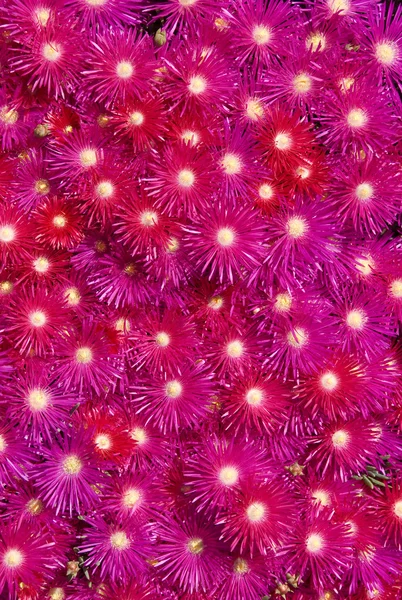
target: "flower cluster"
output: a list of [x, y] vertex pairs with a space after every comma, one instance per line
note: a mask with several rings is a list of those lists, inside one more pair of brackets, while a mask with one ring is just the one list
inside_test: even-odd
[[402, 6], [368, 0], [0, 0], [0, 597], [5, 600], [402, 600], [402, 217]]

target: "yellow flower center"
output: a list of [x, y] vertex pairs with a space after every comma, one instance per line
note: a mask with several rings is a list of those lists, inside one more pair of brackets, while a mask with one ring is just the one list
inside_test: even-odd
[[64, 591], [63, 588], [57, 587], [55, 588], [51, 588], [49, 592], [49, 600], [65, 600], [66, 596]]
[[100, 183], [96, 186], [96, 191], [98, 195], [99, 196], [104, 199], [108, 199], [109, 198], [113, 195], [114, 191], [114, 187], [112, 183], [112, 182], [105, 180], [105, 181], [98, 182]]
[[137, 442], [137, 444], [141, 446], [142, 445], [147, 441], [147, 436], [146, 432], [143, 428], [137, 427], [130, 432], [130, 436], [133, 440]]
[[4, 452], [6, 449], [8, 445], [7, 441], [6, 443], [5, 437], [1, 434], [0, 435], [0, 452]]
[[67, 220], [65, 216], [60, 214], [61, 215], [56, 215], [53, 219], [53, 225], [57, 228], [63, 228], [66, 226], [67, 222]]
[[37, 498], [33, 498], [28, 501], [26, 505], [26, 509], [32, 516], [36, 516], [43, 512], [44, 507], [43, 502], [39, 499]]
[[141, 498], [141, 493], [138, 489], [134, 488], [130, 488], [124, 493], [123, 498], [123, 503], [126, 507], [131, 509], [135, 507], [137, 505]]
[[273, 197], [274, 193], [273, 188], [268, 184], [262, 184], [259, 188], [258, 192], [259, 194], [260, 199], [265, 200], [269, 200]]
[[289, 293], [285, 292], [284, 293], [280, 293], [276, 296], [274, 304], [274, 309], [278, 312], [288, 312], [291, 308], [292, 303], [292, 299]]
[[76, 306], [80, 303], [81, 297], [81, 295], [77, 287], [72, 287], [65, 290], [64, 295], [68, 305], [71, 306]]
[[402, 298], [402, 279], [396, 279], [391, 282], [391, 283], [389, 287], [389, 291], [391, 296], [398, 299]]
[[259, 46], [267, 45], [271, 38], [271, 30], [266, 26], [262, 25], [258, 25], [253, 28], [252, 35], [254, 42]]
[[49, 193], [50, 189], [50, 185], [48, 181], [44, 179], [39, 179], [39, 180], [35, 182], [34, 188], [37, 193], [41, 195], [45, 195]]
[[393, 64], [398, 55], [398, 50], [394, 43], [384, 41], [384, 42], [376, 44], [375, 49], [375, 54], [376, 58], [382, 65], [389, 66]]
[[17, 110], [13, 109], [11, 109], [7, 106], [3, 106], [0, 110], [0, 121], [1, 121], [6, 125], [14, 125], [17, 121], [19, 117]]
[[402, 519], [402, 498], [401, 500], [396, 501], [393, 507], [393, 511], [396, 516], [400, 519]]
[[167, 383], [165, 390], [168, 398], [176, 399], [177, 398], [181, 395], [182, 391], [182, 386], [180, 382], [176, 380]]
[[318, 502], [321, 505], [325, 507], [330, 505], [331, 503], [330, 495], [325, 491], [323, 490], [317, 490], [313, 492], [312, 493], [312, 498]]
[[49, 9], [42, 7], [38, 7], [34, 12], [34, 17], [37, 21], [40, 26], [45, 27], [47, 24], [51, 14]]
[[223, 305], [224, 301], [222, 297], [220, 296], [216, 296], [212, 297], [208, 304], [208, 307], [216, 311], [221, 309]]
[[328, 7], [329, 9], [333, 14], [338, 13], [342, 15], [345, 15], [350, 9], [350, 5], [349, 0], [328, 0]]
[[366, 314], [360, 309], [349, 311], [346, 317], [346, 322], [349, 327], [354, 330], [362, 330], [367, 320]]
[[96, 436], [94, 441], [96, 446], [99, 450], [109, 450], [112, 446], [112, 442], [111, 437], [107, 434], [101, 433]]
[[145, 211], [140, 214], [140, 221], [143, 226], [148, 228], [157, 225], [158, 221], [158, 216], [156, 212], [152, 211]]
[[86, 365], [90, 363], [93, 359], [93, 355], [92, 350], [88, 347], [81, 347], [79, 348], [78, 348], [75, 354], [75, 358], [78, 363]]
[[286, 227], [288, 235], [294, 239], [298, 239], [302, 237], [308, 230], [308, 226], [306, 220], [302, 218], [298, 217], [291, 217], [287, 222]]
[[83, 467], [82, 462], [77, 455], [72, 454], [65, 457], [62, 463], [62, 469], [66, 475], [78, 475], [81, 471]]
[[243, 575], [249, 572], [249, 569], [248, 564], [246, 560], [242, 558], [239, 558], [234, 561], [233, 570], [236, 574]]
[[294, 77], [293, 84], [294, 90], [299, 94], [304, 94], [310, 91], [310, 90], [312, 86], [312, 79], [308, 74], [304, 73], [301, 73]]
[[188, 550], [191, 554], [198, 555], [202, 553], [204, 549], [204, 545], [202, 539], [198, 537], [194, 538], [192, 538], [188, 540], [186, 545]]
[[36, 272], [40, 273], [44, 273], [48, 271], [50, 264], [48, 259], [44, 257], [39, 257], [33, 261], [33, 266]]
[[4, 281], [0, 283], [0, 294], [6, 295], [10, 294], [13, 290], [14, 287], [12, 282], [8, 281]]
[[327, 43], [326, 38], [324, 34], [318, 32], [314, 32], [307, 37], [306, 41], [306, 45], [307, 49], [311, 49], [314, 52], [318, 50], [321, 52], [325, 50]]
[[246, 105], [245, 111], [248, 118], [249, 118], [253, 121], [257, 121], [264, 116], [264, 108], [262, 104], [259, 100], [250, 98], [252, 99], [247, 100]]
[[130, 546], [130, 541], [125, 532], [123, 531], [117, 531], [110, 536], [110, 543], [113, 549], [120, 551], [123, 551], [127, 550]]

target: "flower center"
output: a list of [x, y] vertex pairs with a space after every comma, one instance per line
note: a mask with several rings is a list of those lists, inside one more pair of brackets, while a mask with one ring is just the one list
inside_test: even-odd
[[288, 332], [287, 336], [287, 340], [289, 345], [295, 348], [300, 348], [304, 346], [308, 341], [309, 336], [307, 332], [303, 328], [295, 327], [294, 330]]
[[239, 477], [239, 473], [238, 469], [232, 466], [228, 466], [222, 468], [219, 472], [218, 476], [220, 481], [224, 486], [229, 487], [235, 485], [238, 481]]
[[129, 115], [129, 120], [132, 125], [139, 126], [143, 124], [144, 120], [144, 116], [141, 112], [137, 111], [135, 111]]
[[316, 32], [309, 35], [306, 40], [306, 45], [307, 49], [311, 49], [314, 52], [318, 50], [321, 51], [321, 52], [325, 50], [327, 44], [326, 43], [326, 38], [324, 34], [317, 32]]
[[178, 238], [172, 237], [168, 240], [166, 249], [168, 253], [174, 253], [179, 249], [180, 245]]
[[13, 283], [9, 281], [4, 281], [0, 283], [0, 294], [6, 295], [10, 294], [13, 290]]
[[134, 488], [130, 488], [124, 493], [123, 498], [123, 503], [125, 507], [130, 508], [134, 508], [139, 501], [141, 497], [141, 493], [138, 489]]
[[114, 192], [114, 188], [113, 184], [109, 181], [105, 180], [106, 181], [102, 181], [97, 185], [96, 190], [97, 193], [101, 198], [106, 199], [110, 198], [113, 194]]
[[30, 312], [29, 319], [30, 322], [33, 327], [38, 328], [44, 326], [46, 322], [46, 316], [44, 312], [42, 311], [35, 311], [31, 313]]
[[270, 41], [271, 37], [271, 30], [266, 26], [262, 25], [258, 25], [253, 28], [252, 35], [252, 37], [254, 41], [258, 46], [262, 46], [267, 44]]
[[221, 163], [223, 171], [228, 175], [236, 175], [240, 173], [242, 169], [242, 163], [240, 158], [236, 155], [232, 153], [226, 153], [223, 158]]
[[70, 287], [72, 288], [68, 288], [64, 293], [64, 296], [66, 300], [68, 305], [72, 306], [76, 306], [80, 303], [81, 297], [81, 295], [77, 287]]
[[244, 347], [241, 341], [239, 340], [235, 340], [227, 344], [226, 349], [227, 355], [231, 358], [237, 359], [241, 357], [244, 351]]
[[273, 188], [268, 184], [262, 184], [259, 188], [259, 197], [263, 200], [269, 200], [273, 197], [274, 193]]
[[129, 548], [130, 546], [130, 541], [125, 532], [123, 531], [119, 531], [114, 533], [110, 536], [110, 543], [112, 547], [113, 548], [119, 551], [123, 551]]
[[292, 303], [292, 299], [289, 293], [285, 292], [284, 293], [280, 293], [276, 296], [274, 304], [274, 309], [278, 312], [288, 312], [291, 308]]
[[7, 106], [3, 106], [0, 110], [0, 120], [6, 125], [14, 125], [17, 121], [19, 117], [18, 113], [15, 109], [11, 109]]
[[247, 100], [245, 110], [247, 117], [253, 121], [257, 121], [264, 116], [264, 108], [262, 104], [259, 100], [250, 98], [252, 99]]
[[249, 572], [249, 569], [248, 564], [246, 560], [242, 558], [238, 558], [234, 561], [233, 570], [234, 572], [240, 575], [243, 575]]
[[246, 515], [250, 522], [254, 523], [258, 523], [264, 520], [266, 513], [266, 506], [261, 502], [254, 502], [248, 506], [246, 510]]
[[261, 390], [257, 388], [252, 388], [247, 392], [246, 397], [246, 399], [247, 403], [251, 406], [260, 406], [264, 398], [262, 390]]
[[195, 175], [194, 174], [191, 170], [187, 169], [183, 169], [178, 173], [178, 177], [177, 177], [179, 185], [182, 187], [186, 188], [190, 188], [194, 183], [195, 179]]
[[350, 5], [349, 0], [328, 0], [328, 7], [333, 14], [338, 12], [339, 14], [344, 15], [350, 10]]
[[402, 519], [402, 498], [401, 500], [396, 501], [393, 507], [393, 511], [396, 516], [400, 519]]
[[182, 391], [182, 386], [180, 382], [176, 380], [167, 383], [165, 390], [168, 398], [173, 398], [173, 399], [177, 398], [181, 395]]
[[50, 17], [50, 10], [41, 6], [34, 11], [34, 17], [37, 21], [40, 26], [45, 27], [47, 24]]
[[145, 211], [140, 214], [140, 220], [141, 224], [145, 227], [151, 227], [157, 225], [158, 221], [158, 216], [156, 212], [150, 211]]
[[189, 90], [191, 94], [197, 95], [201, 94], [205, 91], [207, 87], [207, 83], [206, 79], [202, 76], [192, 76], [190, 79], [188, 86], [188, 90]]
[[3, 563], [5, 567], [13, 569], [21, 566], [23, 562], [24, 557], [21, 551], [15, 548], [11, 548], [4, 553], [3, 559]]
[[378, 61], [383, 65], [388, 66], [392, 65], [397, 57], [397, 48], [392, 42], [388, 42], [384, 41], [384, 42], [376, 44], [375, 51], [375, 55]]
[[356, 193], [356, 197], [363, 202], [371, 199], [374, 193], [374, 190], [371, 184], [367, 182], [357, 185], [355, 193]]
[[81, 471], [83, 467], [82, 462], [77, 455], [72, 454], [65, 457], [62, 463], [62, 469], [66, 475], [78, 475]]
[[107, 4], [108, 0], [85, 0], [86, 4], [90, 6], [97, 7]]
[[339, 430], [333, 433], [332, 438], [331, 437], [333, 445], [337, 448], [344, 448], [348, 445], [350, 438], [349, 434], [347, 431], [343, 430]]
[[310, 76], [305, 73], [301, 73], [296, 76], [295, 77], [293, 81], [293, 86], [295, 91], [300, 94], [304, 94], [310, 91], [310, 90], [312, 86], [312, 80]]
[[63, 589], [63, 588], [58, 587], [56, 588], [51, 588], [49, 592], [49, 599], [52, 600], [65, 600], [65, 593]]
[[160, 347], [164, 348], [168, 346], [170, 342], [170, 336], [165, 332], [159, 332], [156, 336], [155, 340], [157, 345]]
[[6, 441], [4, 436], [1, 433], [0, 435], [0, 452], [4, 452], [6, 449], [8, 445]]
[[60, 58], [61, 54], [61, 49], [59, 44], [53, 43], [45, 43], [42, 49], [42, 54], [45, 59], [46, 60], [50, 62], [55, 62]]
[[44, 506], [41, 500], [37, 498], [33, 498], [28, 501], [26, 505], [26, 509], [32, 516], [36, 516], [43, 512]]
[[186, 545], [188, 550], [191, 554], [198, 555], [202, 553], [204, 549], [204, 545], [202, 539], [198, 537], [194, 538], [192, 538], [188, 540]]
[[141, 428], [137, 427], [130, 432], [130, 436], [133, 440], [137, 442], [137, 444], [141, 446], [142, 445], [147, 441], [147, 435], [145, 430]]
[[36, 272], [40, 273], [44, 273], [48, 271], [50, 264], [48, 259], [44, 257], [39, 257], [33, 261], [33, 266]]
[[100, 450], [109, 450], [112, 446], [112, 441], [110, 436], [106, 434], [98, 434], [95, 438], [95, 443], [96, 447]]
[[312, 534], [306, 538], [306, 547], [309, 553], [316, 553], [320, 551], [322, 549], [323, 545], [323, 539], [321, 535], [317, 534]]
[[282, 151], [286, 150], [290, 148], [292, 142], [291, 137], [289, 134], [282, 132], [277, 134], [274, 140], [274, 144], [277, 149]]
[[223, 305], [224, 301], [222, 297], [220, 296], [216, 296], [212, 297], [208, 304], [208, 307], [216, 311], [221, 309]]
[[235, 239], [235, 234], [233, 230], [234, 229], [224, 227], [219, 230], [218, 231], [217, 236], [217, 240], [219, 244], [223, 247], [228, 247], [232, 245], [234, 243]]
[[116, 74], [119, 78], [124, 79], [129, 79], [133, 75], [134, 69], [133, 65], [130, 62], [126, 61], [122, 61], [117, 64], [116, 69]]
[[56, 215], [53, 219], [53, 225], [57, 228], [63, 228], [66, 226], [67, 222], [67, 220], [65, 216], [60, 214], [61, 215]]
[[331, 392], [336, 389], [339, 383], [339, 382], [338, 378], [334, 372], [328, 371], [322, 375], [320, 379], [320, 383], [322, 387], [325, 391], [327, 391]]
[[355, 266], [358, 271], [363, 275], [365, 276], [369, 276], [373, 271], [375, 265], [374, 264], [372, 257], [368, 256], [367, 258], [360, 258], [356, 259], [356, 263]]
[[194, 146], [198, 144], [200, 140], [200, 138], [197, 132], [190, 130], [186, 130], [181, 134], [181, 138], [185, 143], [190, 143]]
[[116, 331], [120, 332], [127, 333], [131, 330], [131, 325], [129, 319], [123, 318], [124, 317], [117, 319], [115, 323], [115, 327]]
[[325, 507], [325, 506], [329, 506], [331, 503], [330, 497], [328, 493], [326, 491], [322, 490], [317, 490], [313, 492], [312, 493], [312, 498], [318, 502], [320, 504]]
[[36, 388], [29, 393], [28, 398], [28, 403], [32, 411], [37, 412], [42, 411], [46, 409], [49, 403], [49, 398], [47, 393], [44, 389]]
[[39, 179], [39, 180], [35, 182], [34, 188], [37, 193], [41, 195], [45, 195], [49, 193], [50, 189], [50, 185], [48, 181], [44, 179]]
[[90, 363], [93, 359], [93, 355], [92, 350], [88, 347], [81, 347], [79, 348], [78, 348], [75, 354], [76, 361], [81, 364], [85, 365]]
[[389, 290], [392, 297], [397, 298], [397, 299], [402, 298], [402, 279], [395, 279], [395, 280], [391, 282]]
[[367, 320], [366, 314], [362, 310], [358, 309], [357, 310], [353, 310], [347, 313], [346, 322], [349, 327], [354, 330], [362, 330]]
[[97, 155], [96, 150], [91, 148], [88, 148], [80, 152], [79, 157], [80, 163], [83, 168], [89, 168], [94, 166], [97, 162]]
[[306, 220], [302, 218], [298, 217], [291, 217], [287, 222], [286, 227], [288, 235], [294, 239], [298, 239], [304, 235], [308, 231], [308, 226]]
[[339, 86], [342, 92], [345, 93], [352, 87], [355, 81], [356, 80], [352, 77], [344, 77], [346, 78], [341, 78], [339, 82]]
[[7, 225], [0, 227], [0, 241], [4, 243], [8, 243], [14, 241], [15, 237], [16, 237], [16, 233], [15, 229], [11, 226]]
[[128, 263], [124, 268], [124, 273], [129, 276], [133, 276], [136, 272], [136, 268], [134, 264], [132, 263]]
[[347, 116], [347, 122], [349, 126], [353, 129], [358, 129], [364, 126], [367, 122], [367, 115], [363, 109], [356, 108], [350, 111]]

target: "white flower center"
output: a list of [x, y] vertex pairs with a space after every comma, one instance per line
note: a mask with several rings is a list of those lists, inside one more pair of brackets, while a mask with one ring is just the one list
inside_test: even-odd
[[295, 348], [301, 348], [307, 343], [309, 338], [308, 334], [304, 329], [299, 327], [295, 327], [294, 329], [288, 332], [287, 337], [287, 341], [289, 345]]
[[207, 86], [207, 82], [205, 78], [202, 76], [192, 76], [190, 79], [188, 86], [188, 90], [189, 90], [191, 94], [196, 95], [202, 94], [206, 90]]
[[306, 220], [302, 218], [298, 217], [291, 217], [287, 222], [286, 227], [288, 235], [294, 239], [298, 239], [304, 235], [308, 231], [308, 226]]
[[33, 261], [33, 266], [36, 272], [40, 273], [44, 273], [48, 271], [50, 264], [48, 259], [44, 257], [39, 257]]
[[326, 391], [330, 391], [330, 392], [334, 391], [337, 387], [339, 383], [339, 380], [336, 374], [330, 371], [328, 371], [321, 376], [320, 381], [322, 388]]
[[402, 279], [395, 279], [395, 280], [391, 282], [389, 289], [391, 297], [392, 296], [398, 299], [402, 298]]
[[123, 498], [123, 504], [128, 508], [134, 508], [139, 501], [141, 497], [141, 493], [138, 489], [134, 488], [130, 488], [124, 493]]
[[394, 514], [400, 519], [402, 519], [402, 499], [400, 500], [399, 500], [394, 504], [393, 509]]
[[60, 58], [61, 54], [61, 49], [59, 44], [51, 43], [45, 43], [42, 49], [42, 54], [45, 59], [46, 60], [50, 62], [55, 62]]
[[68, 305], [73, 306], [77, 306], [81, 300], [81, 296], [79, 290], [75, 287], [70, 287], [72, 288], [68, 288], [64, 293], [64, 296], [66, 300]]
[[57, 228], [63, 228], [66, 226], [67, 222], [67, 220], [65, 216], [63, 215], [56, 215], [53, 219], [53, 225]]
[[16, 232], [15, 229], [11, 226], [10, 225], [6, 225], [1, 227], [0, 228], [0, 241], [4, 243], [8, 243], [13, 242], [16, 236]]
[[46, 317], [45, 313], [42, 311], [35, 311], [29, 314], [29, 320], [32, 326], [38, 328], [44, 326], [47, 320]]
[[342, 15], [345, 15], [350, 9], [350, 5], [349, 0], [328, 0], [328, 7], [333, 14], [337, 13], [337, 12]]
[[371, 184], [367, 182], [365, 182], [358, 185], [355, 192], [356, 193], [356, 197], [363, 202], [371, 199], [374, 193], [374, 190]]
[[44, 411], [47, 407], [49, 403], [49, 399], [48, 395], [45, 390], [39, 388], [35, 388], [30, 391], [28, 398], [28, 403], [30, 407], [33, 412], [37, 412]]
[[384, 41], [384, 42], [376, 44], [375, 51], [375, 55], [378, 61], [383, 65], [388, 66], [392, 65], [397, 57], [398, 53], [397, 48], [392, 42], [388, 42]]
[[82, 462], [77, 455], [69, 455], [63, 460], [62, 465], [62, 469], [66, 475], [78, 475], [81, 471], [83, 467]]
[[189, 188], [192, 187], [195, 181], [195, 176], [193, 172], [191, 170], [187, 169], [183, 169], [178, 173], [178, 177], [177, 177], [179, 185], [185, 188]]
[[232, 153], [227, 153], [223, 158], [221, 163], [223, 171], [228, 175], [235, 175], [239, 174], [242, 170], [242, 163], [240, 158], [236, 155]]
[[247, 517], [251, 523], [258, 523], [262, 521], [265, 517], [267, 512], [266, 507], [262, 502], [254, 502], [247, 507], [246, 512]]
[[126, 61], [122, 61], [117, 64], [116, 69], [116, 75], [121, 79], [129, 79], [133, 75], [134, 69], [133, 65], [130, 62]]
[[79, 157], [80, 163], [83, 168], [89, 168], [94, 166], [97, 162], [97, 155], [96, 150], [91, 148], [88, 148], [80, 152]]
[[241, 341], [239, 340], [235, 340], [229, 343], [228, 342], [226, 349], [227, 355], [231, 358], [237, 359], [241, 357], [244, 351], [244, 347]]
[[156, 336], [155, 338], [156, 344], [160, 347], [164, 348], [168, 346], [170, 342], [170, 336], [165, 332], [159, 332]]
[[252, 35], [254, 42], [259, 46], [267, 45], [271, 38], [271, 30], [266, 26], [262, 25], [258, 25], [253, 28]]
[[307, 49], [310, 49], [314, 52], [318, 50], [322, 52], [323, 51], [325, 50], [327, 44], [325, 35], [321, 33], [317, 32], [311, 34], [307, 37], [306, 41], [306, 45]]
[[353, 129], [358, 129], [366, 125], [368, 119], [367, 115], [363, 109], [356, 108], [350, 111], [347, 116], [347, 122], [349, 126]]
[[7, 568], [14, 569], [20, 567], [24, 561], [24, 557], [21, 551], [15, 548], [10, 548], [12, 549], [7, 550], [3, 556], [3, 565]]
[[331, 503], [330, 495], [325, 491], [323, 490], [317, 490], [313, 492], [312, 493], [312, 498], [317, 501], [317, 502], [323, 506], [329, 506]]
[[116, 550], [121, 551], [123, 551], [129, 548], [130, 544], [130, 540], [129, 539], [124, 531], [120, 531], [113, 533], [110, 537], [110, 543], [112, 547]]
[[239, 473], [238, 469], [232, 466], [228, 466], [222, 468], [219, 472], [219, 479], [222, 484], [228, 487], [235, 485], [238, 481], [239, 477]]
[[264, 116], [264, 108], [262, 104], [259, 100], [255, 99], [250, 99], [246, 101], [246, 106], [245, 110], [247, 117], [253, 121], [257, 121]]
[[339, 430], [333, 433], [332, 438], [331, 437], [333, 445], [337, 448], [344, 448], [348, 445], [350, 438], [349, 434], [347, 431], [343, 430]]
[[223, 247], [227, 247], [231, 246], [234, 242], [235, 238], [235, 234], [233, 230], [230, 228], [222, 228], [218, 231], [217, 236], [217, 240], [219, 244]]
[[304, 94], [310, 91], [310, 90], [312, 86], [312, 79], [308, 74], [304, 73], [301, 73], [296, 76], [295, 77], [293, 81], [293, 86], [295, 91], [300, 94]]
[[276, 296], [274, 304], [274, 309], [278, 312], [288, 312], [291, 308], [292, 303], [292, 299], [289, 293], [285, 292], [284, 293], [280, 293]]
[[112, 182], [106, 180], [98, 183], [96, 187], [96, 191], [99, 196], [104, 199], [108, 199], [109, 198], [113, 195], [114, 191], [114, 187], [112, 183]]
[[167, 383], [165, 390], [166, 392], [167, 397], [170, 398], [176, 399], [177, 398], [181, 395], [182, 391], [182, 386], [180, 382], [176, 380]]
[[283, 151], [289, 149], [292, 143], [292, 141], [291, 136], [287, 133], [282, 132], [277, 134], [274, 141], [275, 147], [279, 150]]
[[349, 327], [354, 330], [362, 330], [367, 320], [367, 317], [363, 310], [357, 309], [349, 312], [346, 317], [346, 322]]
[[252, 388], [247, 392], [246, 396], [246, 400], [247, 402], [250, 406], [260, 406], [263, 401], [264, 396], [262, 390], [261, 390], [257, 388]]
[[130, 433], [130, 436], [133, 440], [137, 442], [137, 444], [141, 446], [142, 445], [147, 441], [147, 435], [145, 430], [139, 427], [135, 427]]
[[95, 438], [94, 442], [95, 442], [96, 447], [100, 450], [109, 450], [112, 446], [112, 442], [111, 437], [107, 434], [98, 434]]
[[92, 350], [88, 347], [82, 347], [76, 350], [75, 357], [77, 362], [84, 365], [88, 364], [92, 361], [93, 357], [93, 355]]
[[129, 119], [131, 124], [138, 126], [142, 125], [144, 121], [144, 116], [141, 112], [137, 111], [133, 111], [135, 112], [131, 113]]
[[319, 552], [322, 548], [324, 542], [322, 537], [318, 534], [312, 534], [306, 538], [306, 546], [307, 550], [311, 553], [315, 553]]

